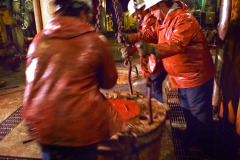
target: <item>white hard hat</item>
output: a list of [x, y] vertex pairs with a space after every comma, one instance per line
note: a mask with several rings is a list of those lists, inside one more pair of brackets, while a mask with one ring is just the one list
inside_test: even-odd
[[145, 1], [143, 0], [133, 0], [134, 4], [136, 8], [136, 9], [140, 9], [145, 5]]
[[172, 1], [170, 0], [145, 0], [145, 10], [146, 10], [153, 6], [159, 2], [166, 1]]
[[136, 13], [136, 9], [140, 9], [145, 5], [145, 1], [143, 0], [130, 0], [128, 4], [128, 6], [129, 14], [132, 15], [135, 11]]
[[129, 15], [132, 15], [135, 11], [136, 13], [136, 11], [133, 0], [130, 0], [128, 4], [128, 7]]

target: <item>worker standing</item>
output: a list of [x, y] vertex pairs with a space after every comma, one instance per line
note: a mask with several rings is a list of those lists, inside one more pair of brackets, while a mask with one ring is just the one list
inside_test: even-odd
[[186, 120], [187, 125], [186, 146], [199, 148], [206, 155], [211, 155], [213, 152], [213, 131], [212, 104], [213, 82], [214, 73], [215, 71], [212, 59], [208, 45], [201, 28], [197, 21], [189, 11], [186, 4], [180, 1], [166, 0], [145, 0], [146, 9], [150, 9], [152, 14], [159, 20], [163, 20], [162, 26], [158, 28], [157, 32], [158, 40], [158, 44], [150, 44], [145, 42], [141, 42], [137, 44], [140, 54], [144, 57], [153, 54], [156, 59], [162, 59], [164, 67], [169, 76], [170, 88], [179, 88], [179, 95], [180, 105], [184, 111], [184, 115]]
[[[156, 30], [156, 26], [160, 25], [161, 22], [156, 22], [156, 18], [148, 11], [150, 10], [145, 10], [145, 4], [144, 0], [130, 0], [128, 4], [128, 6], [129, 14], [132, 15], [139, 25], [139, 29], [138, 33], [134, 33], [127, 35], [125, 35], [125, 39], [127, 40], [128, 46], [126, 47], [121, 47], [120, 50], [121, 53], [123, 58], [128, 58], [129, 56], [133, 56], [137, 51], [135, 44], [141, 40], [142, 39], [147, 42], [152, 43], [157, 43], [158, 39], [157, 38]], [[162, 84], [165, 79], [167, 75], [167, 74], [163, 67], [162, 60], [155, 60], [153, 56], [152, 57], [151, 55], [144, 58], [140, 56], [141, 68], [142, 70], [142, 74], [144, 78], [151, 78], [152, 81], [154, 86], [154, 98], [155, 98], [162, 103], [165, 101], [163, 101], [162, 92]], [[118, 42], [122, 44], [122, 35], [118, 33]]]
[[104, 36], [96, 33], [95, 28], [88, 23], [91, 19], [92, 14], [91, 9], [93, 4], [88, 0], [54, 0], [54, 4], [57, 5], [55, 15], [46, 25], [42, 31], [36, 36], [31, 44], [27, 55], [26, 76], [26, 85], [23, 108], [23, 116], [31, 136], [42, 147], [42, 160], [57, 159], [70, 159], [93, 160], [97, 160], [97, 144], [102, 141], [107, 140], [110, 136], [119, 131], [124, 127], [125, 123], [121, 117], [99, 90], [100, 88], [109, 89], [114, 86], [117, 80], [117, 72], [108, 42]]

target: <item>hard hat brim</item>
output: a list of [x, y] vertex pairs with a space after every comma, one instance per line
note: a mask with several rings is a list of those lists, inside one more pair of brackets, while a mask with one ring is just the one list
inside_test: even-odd
[[143, 10], [146, 10], [158, 3], [162, 1], [160, 0], [158, 1], [156, 1], [150, 4], [150, 3], [145, 2], [145, 9]]

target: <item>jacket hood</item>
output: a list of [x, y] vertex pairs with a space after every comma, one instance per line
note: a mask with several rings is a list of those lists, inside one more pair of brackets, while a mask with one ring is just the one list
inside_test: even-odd
[[168, 12], [166, 17], [165, 18], [163, 23], [166, 24], [164, 23], [169, 22], [169, 20], [173, 19], [174, 17], [183, 12], [187, 12], [186, 11], [188, 12], [188, 6], [183, 2], [179, 1], [175, 1], [175, 2]]
[[51, 19], [45, 26], [43, 30], [43, 34], [50, 38], [62, 38], [67, 39], [71, 38], [84, 34], [88, 32], [95, 31], [95, 28], [92, 26], [84, 22], [80, 21], [80, 19], [73, 17], [62, 17], [58, 16]]

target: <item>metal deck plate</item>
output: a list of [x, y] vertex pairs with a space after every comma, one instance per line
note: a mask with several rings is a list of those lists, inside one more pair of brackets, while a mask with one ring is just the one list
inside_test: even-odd
[[22, 121], [21, 110], [22, 112], [22, 106], [18, 109], [7, 118], [0, 124], [0, 141], [9, 133]]

